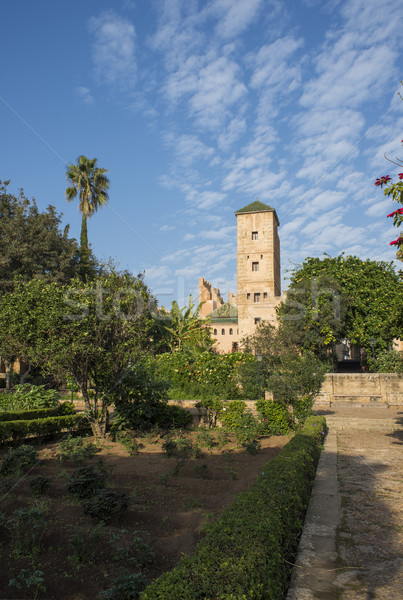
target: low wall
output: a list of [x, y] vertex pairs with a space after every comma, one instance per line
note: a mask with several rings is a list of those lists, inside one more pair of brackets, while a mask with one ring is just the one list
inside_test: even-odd
[[317, 396], [314, 403], [314, 407], [331, 406], [338, 403], [359, 405], [384, 404], [388, 406], [403, 406], [403, 377], [392, 373], [327, 373], [320, 392]]

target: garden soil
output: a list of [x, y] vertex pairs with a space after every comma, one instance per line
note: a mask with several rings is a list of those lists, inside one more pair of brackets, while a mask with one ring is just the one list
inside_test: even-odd
[[[2, 486], [0, 510], [6, 519], [19, 507], [38, 505], [46, 507], [47, 520], [39, 548], [33, 550], [30, 556], [13, 556], [13, 540], [8, 527], [0, 525], [1, 552], [0, 599], [73, 600], [95, 600], [99, 592], [111, 587], [113, 580], [124, 572], [141, 572], [149, 581], [176, 565], [183, 554], [192, 553], [210, 523], [222, 513], [239, 493], [251, 485], [267, 463], [279, 453], [289, 439], [286, 435], [261, 439], [262, 448], [260, 454], [252, 455], [237, 446], [232, 438], [224, 447], [215, 446], [209, 450], [204, 447], [202, 457], [187, 460], [176, 477], [172, 473], [176, 463], [176, 458], [167, 458], [161, 450], [162, 439], [155, 433], [140, 437], [140, 454], [132, 456], [118, 443], [106, 442], [100, 452], [83, 464], [100, 468], [106, 475], [109, 488], [126, 493], [130, 500], [128, 510], [115, 514], [107, 526], [98, 525], [84, 512], [81, 502], [68, 495], [67, 488], [68, 477], [80, 466], [71, 461], [61, 462], [57, 456], [58, 446], [54, 443], [38, 446], [40, 462], [19, 480], [0, 481]], [[17, 578], [23, 568], [43, 579], [43, 583], [20, 583], [21, 589], [9, 586], [10, 579]], [[51, 485], [45, 493], [39, 496], [33, 496], [29, 483], [34, 477], [51, 478]], [[136, 567], [137, 559], [129, 549], [135, 538], [137, 542], [139, 561], [147, 564]], [[154, 554], [152, 562], [146, 563], [150, 546]], [[194, 440], [196, 431], [188, 434]]]

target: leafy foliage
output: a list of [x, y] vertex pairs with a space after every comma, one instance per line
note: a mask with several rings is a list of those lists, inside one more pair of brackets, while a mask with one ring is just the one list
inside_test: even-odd
[[89, 498], [95, 494], [105, 486], [105, 478], [103, 474], [96, 470], [91, 466], [84, 466], [86, 467], [81, 467], [72, 473], [67, 486], [68, 492], [80, 499], [84, 499]]
[[0, 182], [0, 296], [14, 288], [14, 278], [20, 278], [25, 281], [33, 279], [51, 280], [61, 283], [65, 283], [72, 279], [77, 273], [78, 265], [78, 247], [76, 241], [68, 237], [69, 231], [68, 227], [61, 231], [61, 217], [53, 206], [49, 206], [46, 211], [40, 212], [35, 201], [27, 198], [22, 190], [17, 197], [9, 193], [7, 189], [9, 182]]
[[62, 381], [71, 375], [82, 393], [94, 434], [104, 436], [107, 424], [108, 407], [118, 393], [126, 371], [132, 367], [136, 360], [151, 344], [150, 339], [153, 327], [152, 308], [153, 300], [141, 276], [136, 278], [127, 273], [117, 272], [112, 267], [93, 281], [84, 284], [78, 280], [65, 287], [34, 280], [17, 286], [13, 293], [8, 294], [0, 306], [0, 327], [5, 334], [0, 340], [0, 353], [14, 354], [31, 362], [42, 365], [43, 370], [56, 376]]
[[171, 352], [185, 350], [192, 352], [196, 352], [210, 349], [215, 341], [211, 336], [208, 325], [209, 319], [200, 320], [199, 313], [202, 302], [196, 308], [190, 295], [188, 305], [180, 309], [177, 302], [173, 300], [170, 312], [163, 311], [159, 314], [162, 319], [162, 325], [165, 331], [165, 341]]
[[16, 448], [10, 448], [0, 466], [0, 475], [5, 476], [20, 476], [30, 469], [37, 461], [38, 457], [38, 452], [32, 446], [26, 445], [22, 445]]
[[261, 399], [256, 402], [256, 407], [264, 424], [264, 432], [269, 435], [282, 435], [288, 433], [292, 425], [290, 414], [284, 404]]
[[403, 336], [403, 285], [394, 269], [393, 264], [380, 261], [362, 260], [357, 257], [341, 255], [335, 258], [309, 258], [293, 273], [287, 299], [280, 307], [279, 316], [284, 331], [292, 342], [303, 350], [310, 350], [322, 357], [324, 350], [344, 338], [349, 339], [352, 345], [363, 347], [370, 353], [369, 338], [375, 338], [378, 350], [386, 349], [395, 337]]
[[128, 497], [124, 494], [119, 493], [113, 490], [99, 489], [93, 497], [84, 502], [84, 512], [93, 518], [104, 523], [106, 523], [110, 521], [113, 515], [120, 511], [127, 510], [129, 503]]
[[158, 372], [162, 378], [170, 383], [171, 387], [170, 396], [176, 399], [188, 398], [201, 399], [221, 397], [227, 399], [236, 399], [243, 395], [239, 385], [238, 368], [245, 363], [253, 362], [254, 358], [247, 354], [239, 352], [221, 355], [210, 352], [202, 352], [199, 356], [177, 351], [171, 354], [167, 353], [159, 355], [155, 358]]
[[83, 437], [79, 436], [74, 437], [70, 434], [62, 441], [58, 445], [58, 449], [57, 451], [59, 459], [63, 462], [71, 459], [72, 460], [77, 463], [81, 463], [95, 455], [100, 451], [100, 447], [93, 443], [86, 441]]
[[246, 405], [244, 401], [236, 400], [225, 403], [220, 413], [219, 418], [224, 427], [229, 431], [235, 431], [240, 425], [241, 420], [246, 410]]
[[46, 519], [47, 509], [43, 506], [32, 506], [28, 507], [23, 507], [16, 509], [12, 515], [7, 520], [6, 525], [12, 536], [13, 553], [17, 557], [22, 556], [26, 556], [39, 551], [42, 538], [46, 529], [47, 524]]
[[[375, 367], [377, 372], [384, 373], [392, 373], [403, 374], [403, 351], [395, 351], [386, 351], [379, 353], [376, 359]], [[373, 359], [368, 359], [369, 361]]]
[[46, 389], [45, 385], [19, 384], [14, 386], [14, 390], [12, 394], [3, 394], [0, 398], [0, 410], [5, 409], [5, 410], [14, 411], [18, 410], [22, 411], [39, 409], [54, 408], [60, 405], [61, 397], [59, 393], [53, 389]]

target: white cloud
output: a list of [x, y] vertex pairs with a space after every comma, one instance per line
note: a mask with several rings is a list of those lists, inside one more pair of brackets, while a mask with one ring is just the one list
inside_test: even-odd
[[85, 104], [93, 104], [94, 102], [94, 98], [91, 93], [91, 90], [88, 88], [83, 86], [79, 86], [74, 89], [74, 92], [76, 96], [79, 100]]
[[159, 231], [165, 232], [166, 231], [174, 230], [176, 226], [170, 225], [165, 224], [159, 228]]
[[263, 3], [263, 0], [214, 0], [212, 10], [222, 13], [217, 25], [217, 32], [219, 36], [227, 39], [237, 36], [247, 28], [256, 18]]
[[223, 238], [236, 237], [236, 226], [224, 226], [219, 229], [211, 230], [205, 230], [200, 232], [200, 237], [205, 239], [218, 240], [222, 240]]
[[103, 83], [120, 88], [122, 90], [129, 90], [134, 87], [136, 80], [137, 67], [135, 53], [136, 32], [134, 27], [129, 20], [119, 16], [112, 11], [105, 11], [98, 17], [91, 17], [89, 24], [89, 28], [94, 37], [93, 48], [93, 58], [96, 78]]

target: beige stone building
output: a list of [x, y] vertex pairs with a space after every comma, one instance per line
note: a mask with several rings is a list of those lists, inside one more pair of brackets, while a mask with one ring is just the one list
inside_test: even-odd
[[252, 334], [257, 324], [265, 320], [276, 324], [276, 307], [281, 303], [280, 244], [278, 233], [279, 221], [275, 209], [257, 200], [234, 213], [237, 219], [237, 291], [236, 295], [229, 292], [228, 302], [224, 303], [219, 290], [201, 277], [199, 281], [199, 302], [205, 302], [200, 311], [201, 318], [210, 317], [212, 333], [217, 342], [215, 346], [219, 352], [230, 352], [241, 347], [243, 338]]

